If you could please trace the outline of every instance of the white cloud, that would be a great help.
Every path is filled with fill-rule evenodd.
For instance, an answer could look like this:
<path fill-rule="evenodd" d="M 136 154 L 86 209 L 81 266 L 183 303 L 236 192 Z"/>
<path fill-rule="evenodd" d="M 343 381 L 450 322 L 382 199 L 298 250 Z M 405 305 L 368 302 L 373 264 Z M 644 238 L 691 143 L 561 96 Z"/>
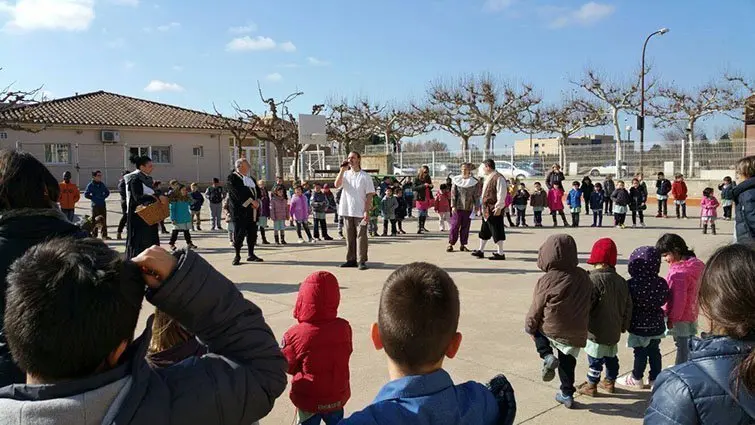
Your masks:
<path fill-rule="evenodd" d="M 129 6 L 135 7 L 139 5 L 139 0 L 110 0 L 110 2 L 118 5 Z"/>
<path fill-rule="evenodd" d="M 294 52 L 297 50 L 295 45 L 290 41 L 282 42 L 279 46 L 280 49 L 286 52 Z"/>
<path fill-rule="evenodd" d="M 283 76 L 281 74 L 277 73 L 272 73 L 270 74 L 269 74 L 265 77 L 267 81 L 272 82 L 278 82 L 282 80 L 283 78 Z"/>
<path fill-rule="evenodd" d="M 126 47 L 126 43 L 125 39 L 121 38 L 116 38 L 116 39 L 109 41 L 105 43 L 106 47 L 113 49 L 118 49 Z"/>
<path fill-rule="evenodd" d="M 175 65 L 171 68 L 175 71 L 180 72 L 184 70 L 184 67 L 179 65 Z"/>
<path fill-rule="evenodd" d="M 485 9 L 496 12 L 504 10 L 508 8 L 514 4 L 517 0 L 486 0 L 485 5 Z"/>
<path fill-rule="evenodd" d="M 95 17 L 94 6 L 94 0 L 17 0 L 13 3 L 0 0 L 0 17 L 5 14 L 10 15 L 10 20 L 5 24 L 4 29 L 10 31 L 58 30 L 71 31 L 83 31 L 88 29 Z"/>
<path fill-rule="evenodd" d="M 173 92 L 180 92 L 185 91 L 183 87 L 175 83 L 171 83 L 165 82 L 158 80 L 153 80 L 143 89 L 148 92 L 162 92 L 166 91 Z"/>
<path fill-rule="evenodd" d="M 133 62 L 128 60 L 124 62 L 124 65 L 125 69 L 130 70 L 132 69 L 137 65 Z"/>
<path fill-rule="evenodd" d="M 315 66 L 329 66 L 330 62 L 325 61 L 318 59 L 314 57 L 308 57 L 307 60 L 310 65 Z"/>
<path fill-rule="evenodd" d="M 257 31 L 258 27 L 257 24 L 253 23 L 248 23 L 248 24 L 241 26 L 232 27 L 228 29 L 229 32 L 235 34 L 244 34 L 253 32 Z"/>
<path fill-rule="evenodd" d="M 157 27 L 157 30 L 161 32 L 166 32 L 171 30 L 180 28 L 181 24 L 177 22 L 171 22 L 171 23 L 163 25 Z"/>
<path fill-rule="evenodd" d="M 587 26 L 592 25 L 608 17 L 613 14 L 615 10 L 615 6 L 593 2 L 589 2 L 584 4 L 577 9 L 561 9 L 559 16 L 552 18 L 549 26 L 552 28 L 561 28 L 574 25 L 579 26 Z"/>

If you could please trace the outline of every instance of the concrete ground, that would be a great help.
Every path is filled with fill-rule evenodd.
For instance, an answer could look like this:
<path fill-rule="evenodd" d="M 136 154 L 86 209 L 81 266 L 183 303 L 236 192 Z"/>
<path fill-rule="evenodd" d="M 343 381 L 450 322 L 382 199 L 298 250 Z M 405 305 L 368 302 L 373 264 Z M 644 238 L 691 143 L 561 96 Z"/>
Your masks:
<path fill-rule="evenodd" d="M 576 238 L 583 268 L 595 239 L 607 236 L 614 238 L 619 248 L 619 272 L 625 276 L 628 256 L 637 246 L 654 244 L 659 236 L 670 231 L 681 234 L 704 261 L 716 249 L 732 240 L 732 223 L 720 221 L 719 236 L 701 235 L 698 220 L 647 219 L 648 228 L 620 230 L 608 227 L 570 229 L 512 229 L 506 242 L 507 261 L 497 262 L 477 259 L 466 253 L 445 253 L 447 234 L 438 232 L 437 223 L 433 217 L 428 226 L 433 232 L 422 236 L 416 235 L 416 220 L 407 221 L 405 228 L 410 234 L 404 236 L 370 239 L 370 270 L 338 269 L 345 256 L 345 245 L 343 241 L 298 245 L 294 230 L 287 231 L 288 247 L 263 246 L 257 252 L 266 262 L 231 267 L 232 253 L 225 233 L 198 232 L 194 234 L 197 250 L 236 283 L 245 296 L 261 307 L 278 339 L 294 322 L 292 313 L 299 282 L 315 270 L 329 270 L 338 277 L 342 288 L 340 316 L 348 320 L 353 328 L 354 348 L 350 363 L 352 396 L 346 407 L 347 414 L 368 405 L 388 378 L 384 353 L 374 350 L 369 339 L 369 325 L 376 320 L 380 290 L 385 278 L 400 265 L 415 261 L 427 261 L 441 266 L 451 274 L 460 290 L 462 309 L 460 324 L 463 340 L 458 356 L 443 365 L 458 383 L 468 380 L 486 381 L 498 373 L 504 373 L 514 385 L 518 404 L 517 423 L 540 424 L 571 424 L 602 423 L 608 420 L 615 424 L 640 423 L 647 405 L 649 391 L 620 390 L 613 396 L 602 395 L 596 398 L 578 397 L 576 409 L 567 411 L 553 400 L 558 387 L 558 379 L 546 384 L 540 380 L 540 362 L 530 338 L 523 331 L 524 317 L 529 307 L 534 286 L 541 274 L 536 265 L 538 248 L 549 234 L 567 232 Z M 287 390 L 268 417 L 262 420 L 262 424 L 288 424 L 294 422 L 295 410 L 289 400 Z M 629 373 L 632 365 L 632 353 L 625 345 L 625 334 L 620 345 L 621 374 Z M 664 367 L 673 362 L 673 341 L 663 341 Z M 583 352 L 578 359 L 577 384 L 584 381 L 587 360 Z M 141 328 L 152 308 L 145 308 L 140 323 Z M 478 240 L 473 232 L 469 247 L 476 247 Z M 116 249 L 123 249 L 123 241 L 112 241 Z M 114 202 L 108 209 L 114 213 L 120 210 Z M 111 213 L 109 221 L 112 225 L 118 222 Z M 479 228 L 480 220 L 474 220 L 473 229 Z M 581 222 L 590 224 L 584 215 Z M 331 235 L 336 233 L 331 223 Z"/>

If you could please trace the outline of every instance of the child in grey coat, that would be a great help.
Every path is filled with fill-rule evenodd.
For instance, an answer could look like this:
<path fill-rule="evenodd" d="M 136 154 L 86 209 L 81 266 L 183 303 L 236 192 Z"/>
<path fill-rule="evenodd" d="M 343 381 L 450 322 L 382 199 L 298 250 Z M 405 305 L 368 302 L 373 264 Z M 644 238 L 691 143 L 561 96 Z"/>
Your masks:
<path fill-rule="evenodd" d="M 382 236 L 387 236 L 388 223 L 391 222 L 391 236 L 396 236 L 397 232 L 396 223 L 396 210 L 398 207 L 398 200 L 393 195 L 393 190 L 390 186 L 386 188 L 385 195 L 381 202 L 381 214 L 383 218 L 383 231 Z"/>

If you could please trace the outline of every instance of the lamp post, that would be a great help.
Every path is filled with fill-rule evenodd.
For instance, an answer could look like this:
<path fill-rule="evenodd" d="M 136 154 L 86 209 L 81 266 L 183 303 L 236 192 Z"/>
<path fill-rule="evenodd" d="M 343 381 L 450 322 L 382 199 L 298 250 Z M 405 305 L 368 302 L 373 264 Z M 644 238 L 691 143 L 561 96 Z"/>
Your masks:
<path fill-rule="evenodd" d="M 627 125 L 625 129 L 627 132 L 627 139 L 622 147 L 622 153 L 621 158 L 622 156 L 622 162 L 627 162 L 626 159 L 625 154 L 625 150 L 628 144 L 632 142 L 631 137 L 632 126 L 631 125 Z M 623 168 L 623 164 L 622 165 L 622 167 L 619 168 Z"/>
<path fill-rule="evenodd" d="M 650 34 L 646 39 L 643 46 L 641 64 L 641 109 L 640 114 L 637 118 L 637 128 L 640 132 L 640 144 L 639 167 L 641 173 L 643 172 L 644 140 L 644 129 L 645 107 L 645 54 L 647 45 L 650 39 L 655 35 L 662 35 L 670 31 L 668 28 L 661 28 L 661 29 Z"/>

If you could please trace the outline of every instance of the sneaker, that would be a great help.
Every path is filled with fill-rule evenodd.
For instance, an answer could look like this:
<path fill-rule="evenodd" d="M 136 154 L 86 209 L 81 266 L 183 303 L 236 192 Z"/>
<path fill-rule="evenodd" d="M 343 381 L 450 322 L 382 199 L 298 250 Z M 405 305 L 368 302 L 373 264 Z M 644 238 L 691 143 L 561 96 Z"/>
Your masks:
<path fill-rule="evenodd" d="M 647 227 L 645 223 L 641 223 L 640 226 L 644 228 Z"/>
<path fill-rule="evenodd" d="M 354 261 L 355 262 L 346 262 L 339 266 L 342 268 L 356 268 L 358 267 L 358 263 Z"/>
<path fill-rule="evenodd" d="M 358 268 L 361 271 L 367 270 L 368 268 L 365 263 L 359 263 Z"/>
<path fill-rule="evenodd" d="M 570 409 L 574 406 L 573 405 L 574 401 L 573 396 L 568 396 L 564 395 L 560 392 L 556 394 L 555 399 L 558 403 L 562 404 L 565 408 Z"/>
<path fill-rule="evenodd" d="M 619 227 L 622 229 L 626 229 L 626 225 L 623 224 Z"/>
<path fill-rule="evenodd" d="M 327 236 L 323 238 L 326 241 L 332 241 L 333 239 L 332 237 L 328 236 Z"/>
<path fill-rule="evenodd" d="M 638 226 L 636 224 L 632 224 L 632 228 L 636 228 Z"/>
<path fill-rule="evenodd" d="M 497 261 L 505 260 L 506 258 L 505 254 L 492 253 L 492 257 L 488 258 L 491 260 L 499 260 Z"/>
<path fill-rule="evenodd" d="M 577 387 L 577 393 L 587 396 L 592 397 L 596 397 L 598 394 L 597 388 L 597 384 L 592 383 L 588 381 L 583 383 Z"/>
<path fill-rule="evenodd" d="M 644 389 L 644 384 L 641 380 L 637 380 L 633 377 L 631 373 L 617 379 L 616 384 L 626 387 L 637 389 Z"/>
<path fill-rule="evenodd" d="M 542 375 L 542 379 L 544 382 L 548 382 L 552 381 L 555 377 L 555 372 L 559 365 L 559 361 L 557 357 L 552 354 L 548 354 L 543 360 Z"/>
<path fill-rule="evenodd" d="M 593 225 L 589 226 L 593 228 L 596 227 L 596 224 L 592 224 Z"/>
<path fill-rule="evenodd" d="M 658 214 L 654 217 L 657 218 L 662 218 L 663 216 L 662 214 Z"/>
<path fill-rule="evenodd" d="M 479 258 L 484 258 L 484 254 L 482 251 L 478 250 L 474 250 L 471 254 L 473 256 Z"/>
<path fill-rule="evenodd" d="M 298 238 L 298 243 L 301 244 L 305 243 L 304 242 L 304 240 L 300 238 L 299 240 Z"/>
<path fill-rule="evenodd" d="M 187 248 L 193 250 L 199 249 L 198 248 L 197 246 L 193 244 L 189 244 L 188 246 L 187 244 Z"/>
<path fill-rule="evenodd" d="M 316 243 L 319 239 L 310 239 L 309 238 L 308 243 L 312 244 Z"/>
<path fill-rule="evenodd" d="M 614 394 L 615 392 L 615 380 L 603 379 L 598 385 L 599 388 L 610 394 Z"/>
<path fill-rule="evenodd" d="M 246 261 L 249 262 L 261 262 L 265 261 L 255 255 L 254 255 L 252 256 L 247 257 Z"/>

